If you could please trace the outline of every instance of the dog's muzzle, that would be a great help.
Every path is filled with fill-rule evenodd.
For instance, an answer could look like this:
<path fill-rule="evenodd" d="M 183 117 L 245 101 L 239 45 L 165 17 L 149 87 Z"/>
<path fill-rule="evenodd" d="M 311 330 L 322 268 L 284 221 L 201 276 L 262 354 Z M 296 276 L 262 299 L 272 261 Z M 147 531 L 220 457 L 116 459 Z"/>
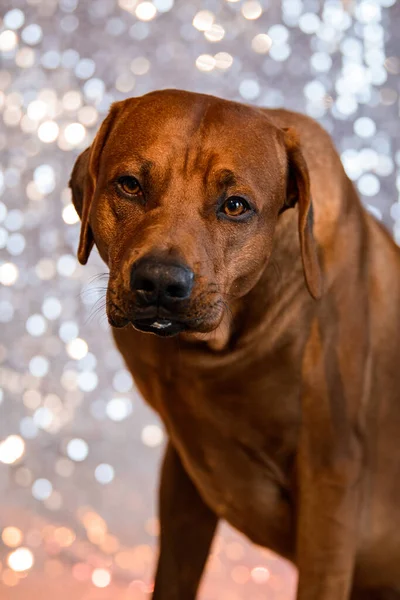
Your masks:
<path fill-rule="evenodd" d="M 166 259 L 160 259 L 151 255 L 141 259 L 132 266 L 130 281 L 130 288 L 134 296 L 136 305 L 135 318 L 132 322 L 134 327 L 142 331 L 152 332 L 162 336 L 168 336 L 175 335 L 186 329 L 185 322 L 177 317 L 181 312 L 184 306 L 190 298 L 194 283 L 194 272 L 184 264 Z"/>

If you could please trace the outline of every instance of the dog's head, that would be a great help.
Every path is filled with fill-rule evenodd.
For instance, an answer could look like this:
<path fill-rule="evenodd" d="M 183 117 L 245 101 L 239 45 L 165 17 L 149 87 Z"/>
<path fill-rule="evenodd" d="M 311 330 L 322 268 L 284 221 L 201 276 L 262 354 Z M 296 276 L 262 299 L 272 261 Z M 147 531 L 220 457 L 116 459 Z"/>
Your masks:
<path fill-rule="evenodd" d="M 164 335 L 173 335 L 180 332 L 210 332 L 217 329 L 231 300 L 245 296 L 257 283 L 271 253 L 275 227 L 281 212 L 297 203 L 299 207 L 299 237 L 306 283 L 314 298 L 320 294 L 320 275 L 313 239 L 308 171 L 294 130 L 280 130 L 268 120 L 261 110 L 203 95 L 172 90 L 153 93 L 114 104 L 91 146 L 78 157 L 71 178 L 73 201 L 82 222 L 78 259 L 85 264 L 94 242 L 110 270 L 107 306 L 108 319 L 113 326 L 123 326 L 130 322 L 138 329 Z"/>

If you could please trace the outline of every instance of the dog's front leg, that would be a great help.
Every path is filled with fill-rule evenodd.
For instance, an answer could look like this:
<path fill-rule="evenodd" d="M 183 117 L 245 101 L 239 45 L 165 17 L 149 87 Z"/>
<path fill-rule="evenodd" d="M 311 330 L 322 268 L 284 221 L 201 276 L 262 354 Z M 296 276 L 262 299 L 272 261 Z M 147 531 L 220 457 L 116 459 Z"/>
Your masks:
<path fill-rule="evenodd" d="M 336 346 L 323 353 L 317 336 L 307 349 L 304 366 L 308 377 L 303 385 L 301 405 L 302 415 L 297 461 L 297 537 L 296 560 L 299 573 L 297 600 L 346 600 L 350 599 L 357 545 L 361 499 L 363 453 L 359 432 L 360 394 L 356 384 L 358 378 L 357 362 L 350 371 L 353 375 L 353 380 L 343 367 L 339 369 Z"/>
<path fill-rule="evenodd" d="M 217 516 L 206 506 L 186 472 L 175 449 L 169 444 L 166 451 L 162 470 L 160 490 L 160 552 L 156 576 L 153 600 L 191 600 L 195 599 L 201 577 L 215 531 L 217 523 Z"/>
<path fill-rule="evenodd" d="M 297 600 L 348 600 L 351 593 L 356 547 L 359 499 L 358 485 L 347 485 L 333 473 L 320 474 L 311 471 L 302 473 L 299 494 L 297 540 L 297 563 L 299 575 Z"/>

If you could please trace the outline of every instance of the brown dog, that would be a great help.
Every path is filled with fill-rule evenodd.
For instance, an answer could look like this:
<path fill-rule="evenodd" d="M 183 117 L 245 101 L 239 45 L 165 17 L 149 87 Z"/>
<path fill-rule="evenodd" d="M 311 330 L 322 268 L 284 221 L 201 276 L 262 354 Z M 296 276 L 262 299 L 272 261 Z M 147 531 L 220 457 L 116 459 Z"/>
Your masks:
<path fill-rule="evenodd" d="M 77 160 L 71 179 L 74 204 L 82 220 L 78 259 L 85 264 L 94 242 L 110 270 L 106 310 L 118 346 L 144 397 L 161 416 L 169 436 L 160 487 L 161 549 L 153 598 L 159 600 L 192 600 L 195 596 L 219 517 L 223 518 L 254 541 L 294 561 L 299 571 L 298 600 L 327 600 L 400 598 L 400 491 L 400 253 L 388 234 L 362 207 L 328 135 L 310 118 L 282 110 L 264 110 L 199 94 L 169 90 L 115 103 L 91 146 Z"/>

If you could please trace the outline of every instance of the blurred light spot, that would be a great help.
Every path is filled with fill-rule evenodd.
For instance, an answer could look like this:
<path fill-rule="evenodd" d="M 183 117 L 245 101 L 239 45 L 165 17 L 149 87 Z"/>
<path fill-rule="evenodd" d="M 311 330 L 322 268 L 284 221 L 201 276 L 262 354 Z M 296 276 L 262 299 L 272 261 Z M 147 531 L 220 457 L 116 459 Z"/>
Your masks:
<path fill-rule="evenodd" d="M 332 59 L 330 55 L 324 52 L 317 52 L 312 55 L 311 60 L 311 64 L 313 68 L 317 71 L 322 72 L 328 72 L 332 65 Z"/>
<path fill-rule="evenodd" d="M 41 141 L 45 143 L 49 143 L 54 142 L 57 138 L 59 132 L 59 128 L 57 124 L 53 121 L 45 121 L 39 126 L 38 131 L 38 136 Z"/>
<path fill-rule="evenodd" d="M 380 184 L 379 180 L 375 175 L 371 174 L 363 174 L 359 179 L 357 183 L 357 187 L 361 194 L 371 197 L 376 195 L 380 190 Z"/>
<path fill-rule="evenodd" d="M 80 338 L 76 338 L 70 341 L 67 345 L 67 352 L 70 357 L 76 360 L 80 360 L 87 354 L 88 350 L 88 346 L 85 340 Z"/>
<path fill-rule="evenodd" d="M 354 130 L 357 135 L 364 138 L 373 136 L 376 131 L 376 127 L 375 123 L 371 118 L 367 117 L 360 117 L 355 121 L 354 126 Z"/>
<path fill-rule="evenodd" d="M 265 34 L 258 34 L 253 38 L 252 43 L 252 48 L 254 51 L 258 53 L 263 54 L 267 53 L 270 49 L 272 44 L 272 40 L 269 35 Z"/>
<path fill-rule="evenodd" d="M 207 30 L 204 34 L 207 40 L 211 42 L 216 42 L 220 41 L 224 38 L 225 32 L 224 28 L 220 25 L 214 23 L 209 30 Z"/>
<path fill-rule="evenodd" d="M 130 67 L 132 71 L 135 75 L 143 75 L 147 73 L 149 71 L 150 67 L 150 62 L 147 58 L 143 57 L 138 57 L 134 59 L 133 59 L 130 65 Z"/>
<path fill-rule="evenodd" d="M 52 412 L 48 408 L 44 407 L 40 407 L 34 412 L 33 419 L 36 426 L 44 430 L 49 430 L 53 423 L 54 418 Z"/>
<path fill-rule="evenodd" d="M 95 477 L 98 482 L 104 485 L 112 482 L 114 478 L 114 470 L 112 466 L 104 463 L 97 466 L 95 470 Z"/>
<path fill-rule="evenodd" d="M 124 393 L 129 392 L 132 388 L 133 381 L 130 372 L 125 369 L 119 371 L 114 375 L 113 382 L 113 386 L 116 391 L 120 393 Z"/>
<path fill-rule="evenodd" d="M 36 120 L 40 120 L 46 116 L 47 110 L 47 106 L 44 101 L 39 100 L 35 100 L 30 102 L 27 108 L 27 113 L 30 119 Z"/>
<path fill-rule="evenodd" d="M 79 374 L 77 381 L 80 390 L 87 392 L 93 391 L 97 387 L 98 381 L 98 377 L 95 372 L 89 371 L 84 371 Z"/>
<path fill-rule="evenodd" d="M 215 67 L 219 69 L 223 70 L 227 69 L 231 67 L 233 63 L 233 57 L 228 53 L 224 52 L 220 52 L 216 54 L 215 54 L 214 58 L 215 62 Z"/>
<path fill-rule="evenodd" d="M 380 14 L 380 8 L 377 3 L 369 0 L 365 0 L 357 4 L 356 4 L 354 8 L 355 16 L 360 22 L 366 24 L 372 21 L 379 20 L 381 15 Z"/>
<path fill-rule="evenodd" d="M 132 412 L 132 406 L 131 401 L 127 398 L 114 398 L 108 402 L 106 408 L 106 413 L 109 418 L 113 421 L 118 422 L 123 420 L 129 416 Z"/>
<path fill-rule="evenodd" d="M 21 68 L 27 68 L 32 67 L 35 61 L 35 55 L 34 51 L 30 48 L 21 48 L 17 53 L 15 60 L 16 64 Z"/>
<path fill-rule="evenodd" d="M 24 215 L 22 211 L 18 209 L 13 209 L 9 211 L 4 220 L 5 227 L 10 231 L 15 231 L 19 229 L 23 226 L 24 219 Z"/>
<path fill-rule="evenodd" d="M 54 191 L 56 183 L 55 174 L 54 169 L 50 165 L 44 164 L 37 167 L 34 171 L 33 178 L 37 188 L 41 194 L 48 194 Z"/>
<path fill-rule="evenodd" d="M 70 145 L 74 146 L 78 145 L 83 141 L 85 137 L 86 133 L 85 127 L 79 123 L 71 123 L 65 128 L 64 133 L 65 138 Z"/>
<path fill-rule="evenodd" d="M 89 106 L 83 106 L 78 112 L 78 118 L 80 122 L 84 125 L 88 127 L 95 125 L 97 122 L 98 117 L 98 113 L 95 107 Z"/>
<path fill-rule="evenodd" d="M 256 567 L 251 570 L 251 577 L 255 583 L 260 584 L 264 584 L 268 581 L 270 577 L 270 573 L 268 569 L 264 567 Z"/>
<path fill-rule="evenodd" d="M 142 442 L 146 445 L 150 447 L 154 447 L 158 446 L 163 442 L 164 436 L 162 429 L 157 425 L 148 425 L 143 428 L 141 435 Z"/>
<path fill-rule="evenodd" d="M 41 63 L 45 68 L 50 69 L 56 69 L 60 66 L 61 58 L 60 53 L 54 50 L 50 50 L 50 51 L 44 53 L 41 58 Z"/>
<path fill-rule="evenodd" d="M 60 301 L 55 297 L 50 296 L 45 299 L 42 305 L 42 311 L 45 317 L 50 320 L 56 320 L 60 316 L 62 308 Z"/>
<path fill-rule="evenodd" d="M 18 233 L 13 233 L 15 234 L 10 235 L 7 241 L 7 249 L 9 253 L 13 256 L 17 256 L 21 254 L 24 250 L 26 245 L 25 239 L 23 235 Z"/>
<path fill-rule="evenodd" d="M 62 217 L 65 223 L 68 224 L 75 224 L 79 221 L 79 217 L 73 204 L 71 203 L 64 207 L 63 211 L 62 212 Z"/>
<path fill-rule="evenodd" d="M 317 32 L 321 24 L 320 19 L 317 14 L 311 13 L 305 13 L 300 16 L 299 21 L 299 27 L 304 33 L 308 34 L 312 34 Z"/>
<path fill-rule="evenodd" d="M 97 102 L 101 101 L 105 93 L 105 84 L 101 79 L 97 78 L 91 78 L 84 84 L 83 89 L 86 98 Z"/>
<path fill-rule="evenodd" d="M 63 52 L 62 57 L 62 66 L 70 69 L 74 68 L 77 64 L 79 60 L 79 53 L 75 50 L 71 48 L 70 48 Z"/>
<path fill-rule="evenodd" d="M 280 24 L 277 24 L 270 27 L 268 31 L 268 35 L 274 44 L 285 44 L 289 38 L 289 34 L 288 30 L 285 26 Z"/>
<path fill-rule="evenodd" d="M 8 555 L 7 560 L 8 565 L 13 571 L 18 572 L 22 572 L 31 569 L 34 563 L 34 558 L 32 553 L 29 549 L 21 547 L 16 550 Z"/>
<path fill-rule="evenodd" d="M 63 107 L 67 110 L 73 111 L 77 110 L 81 107 L 82 103 L 82 97 L 80 91 L 71 90 L 73 91 L 66 92 L 63 97 L 62 100 Z"/>
<path fill-rule="evenodd" d="M 53 490 L 53 486 L 49 480 L 40 478 L 36 480 L 33 484 L 32 489 L 32 494 L 35 499 L 40 500 L 45 500 L 50 497 Z"/>
<path fill-rule="evenodd" d="M 19 546 L 22 542 L 23 538 L 22 531 L 15 527 L 9 526 L 5 527 L 2 533 L 2 540 L 5 545 L 9 547 L 15 547 Z"/>
<path fill-rule="evenodd" d="M 19 429 L 21 434 L 23 438 L 28 439 L 33 439 L 37 437 L 38 433 L 38 429 L 34 421 L 31 417 L 24 417 L 20 422 Z"/>
<path fill-rule="evenodd" d="M 60 257 L 57 262 L 57 270 L 59 274 L 68 277 L 72 275 L 76 269 L 77 265 L 77 261 L 73 255 L 67 254 Z"/>
<path fill-rule="evenodd" d="M 14 31 L 8 30 L 6 30 L 1 33 L 0 34 L 0 51 L 4 52 L 8 52 L 14 49 L 18 42 L 18 38 Z"/>
<path fill-rule="evenodd" d="M 84 461 L 87 457 L 89 452 L 89 448 L 87 443 L 82 439 L 76 438 L 71 440 L 70 440 L 67 446 L 67 453 L 70 459 L 76 462 L 80 462 Z"/>
<path fill-rule="evenodd" d="M 311 101 L 320 101 L 326 96 L 326 91 L 324 85 L 319 81 L 314 81 L 308 82 L 304 88 L 304 93 L 307 98 Z"/>
<path fill-rule="evenodd" d="M 247 100 L 254 100 L 259 96 L 260 92 L 260 86 L 256 80 L 248 79 L 244 79 L 239 86 L 239 91 L 241 96 Z"/>
<path fill-rule="evenodd" d="M 88 58 L 80 59 L 75 68 L 75 75 L 80 79 L 88 79 L 94 74 L 96 66 L 94 61 Z"/>
<path fill-rule="evenodd" d="M 348 115 L 353 114 L 357 110 L 358 106 L 357 100 L 353 96 L 347 95 L 349 96 L 340 95 L 336 101 L 336 106 L 339 112 L 344 115 Z"/>
<path fill-rule="evenodd" d="M 204 54 L 199 56 L 196 60 L 196 67 L 201 71 L 212 71 L 216 65 L 216 61 L 214 57 L 210 55 L 206 54 Z"/>
<path fill-rule="evenodd" d="M 9 435 L 5 440 L 0 443 L 0 462 L 7 464 L 13 464 L 22 457 L 25 451 L 25 442 L 20 436 L 16 435 Z"/>
<path fill-rule="evenodd" d="M 98 568 L 93 571 L 92 576 L 92 582 L 96 587 L 100 588 L 104 588 L 108 586 L 110 584 L 111 580 L 111 576 L 108 570 L 100 568 Z"/>
<path fill-rule="evenodd" d="M 10 286 L 14 284 L 18 279 L 19 273 L 17 266 L 12 263 L 4 263 L 0 265 L 0 283 L 6 286 Z"/>
<path fill-rule="evenodd" d="M 39 355 L 32 358 L 29 362 L 29 370 L 32 375 L 39 378 L 43 377 L 48 374 L 50 364 L 49 363 L 48 359 Z"/>
<path fill-rule="evenodd" d="M 124 93 L 128 93 L 129 92 L 134 88 L 135 82 L 135 78 L 131 75 L 128 73 L 123 73 L 117 77 L 115 84 L 115 88 L 119 91 Z"/>
<path fill-rule="evenodd" d="M 150 21 L 156 16 L 157 10 L 152 2 L 144 1 L 145 2 L 140 2 L 137 6 L 135 10 L 136 17 L 142 21 Z"/>
<path fill-rule="evenodd" d="M 53 537 L 55 541 L 60 547 L 65 548 L 70 547 L 73 543 L 75 541 L 76 537 L 75 533 L 70 529 L 66 527 L 58 527 L 54 532 Z"/>
<path fill-rule="evenodd" d="M 258 0 L 248 0 L 243 3 L 241 9 L 242 15 L 249 20 L 254 20 L 258 19 L 261 15 L 263 11 L 262 10 L 262 6 Z"/>
<path fill-rule="evenodd" d="M 4 16 L 3 23 L 4 26 L 9 29 L 19 29 L 25 23 L 25 18 L 24 14 L 21 10 L 16 8 L 8 11 Z"/>
<path fill-rule="evenodd" d="M 23 29 L 21 36 L 24 42 L 30 45 L 34 45 L 38 44 L 41 40 L 43 36 L 42 30 L 40 26 L 36 24 L 31 24 Z"/>
<path fill-rule="evenodd" d="M 59 329 L 59 335 L 62 340 L 67 343 L 76 338 L 79 333 L 79 329 L 77 323 L 73 321 L 66 321 L 62 323 Z"/>
<path fill-rule="evenodd" d="M 46 322 L 43 316 L 39 314 L 34 314 L 29 317 L 26 322 L 26 328 L 29 334 L 35 337 L 41 336 L 46 331 L 47 327 Z"/>
<path fill-rule="evenodd" d="M 206 31 L 210 30 L 214 22 L 215 17 L 214 14 L 206 10 L 202 10 L 197 13 L 193 19 L 192 23 L 194 27 L 200 31 L 206 32 Z"/>
<path fill-rule="evenodd" d="M 394 169 L 394 164 L 392 158 L 389 156 L 384 155 L 380 155 L 376 166 L 376 174 L 383 177 L 388 176 L 393 173 Z"/>
<path fill-rule="evenodd" d="M 282 44 L 276 45 L 272 44 L 270 51 L 270 57 L 279 62 L 282 62 L 286 60 L 290 55 L 291 51 L 290 46 L 286 44 Z"/>

